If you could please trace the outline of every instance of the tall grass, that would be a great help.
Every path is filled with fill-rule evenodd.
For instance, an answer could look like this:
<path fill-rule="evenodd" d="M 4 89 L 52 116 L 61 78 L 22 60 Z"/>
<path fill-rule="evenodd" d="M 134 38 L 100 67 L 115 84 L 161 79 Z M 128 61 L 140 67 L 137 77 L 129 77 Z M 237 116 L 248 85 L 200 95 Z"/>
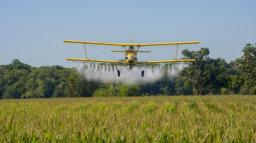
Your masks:
<path fill-rule="evenodd" d="M 0 100 L 0 142 L 8 143 L 9 142 L 91 142 L 163 142 L 256 142 L 256 96 L 232 96 L 182 97 L 165 97 L 141 97 L 119 98 L 110 97 L 106 98 L 84 98 L 40 99 L 18 100 Z"/>

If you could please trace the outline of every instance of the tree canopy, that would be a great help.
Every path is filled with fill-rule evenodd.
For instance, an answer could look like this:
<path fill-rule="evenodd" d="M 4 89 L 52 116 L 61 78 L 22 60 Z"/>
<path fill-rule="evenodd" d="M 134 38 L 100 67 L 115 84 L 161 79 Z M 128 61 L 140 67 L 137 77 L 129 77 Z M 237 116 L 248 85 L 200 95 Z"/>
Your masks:
<path fill-rule="evenodd" d="M 219 58 L 215 59 L 209 56 L 210 52 L 208 48 L 202 48 L 197 51 L 190 51 L 186 49 L 182 51 L 184 58 L 193 58 L 197 60 L 187 67 L 177 76 L 171 79 L 165 77 L 154 83 L 129 85 L 112 83 L 113 84 L 105 84 L 97 82 L 88 81 L 84 78 L 73 68 L 67 68 L 60 66 L 51 66 L 33 67 L 27 64 L 23 63 L 17 59 L 14 59 L 9 65 L 0 65 L 0 98 L 39 98 L 62 97 L 79 97 L 102 96 L 131 96 L 164 95 L 201 95 L 212 94 L 216 95 L 225 94 L 256 94 L 256 45 L 251 44 L 247 44 L 244 48 L 242 57 L 228 63 L 223 59 Z"/>

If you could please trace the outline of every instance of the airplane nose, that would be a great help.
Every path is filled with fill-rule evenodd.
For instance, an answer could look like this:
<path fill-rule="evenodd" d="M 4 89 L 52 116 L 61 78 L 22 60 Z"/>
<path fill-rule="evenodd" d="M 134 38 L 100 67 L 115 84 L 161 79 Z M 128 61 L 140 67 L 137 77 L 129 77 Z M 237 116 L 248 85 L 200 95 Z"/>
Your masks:
<path fill-rule="evenodd" d="M 128 58 L 128 63 L 133 63 L 135 61 L 131 58 Z"/>

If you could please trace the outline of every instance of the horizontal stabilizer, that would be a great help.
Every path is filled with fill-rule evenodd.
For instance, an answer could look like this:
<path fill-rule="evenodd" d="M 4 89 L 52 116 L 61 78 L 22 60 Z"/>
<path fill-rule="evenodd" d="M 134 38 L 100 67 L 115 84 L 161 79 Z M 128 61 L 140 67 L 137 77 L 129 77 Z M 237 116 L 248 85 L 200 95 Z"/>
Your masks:
<path fill-rule="evenodd" d="M 140 53 L 150 53 L 152 51 L 137 51 Z"/>
<path fill-rule="evenodd" d="M 112 50 L 112 52 L 127 52 L 124 50 Z"/>
<path fill-rule="evenodd" d="M 112 52 L 124 52 L 125 53 L 127 51 L 123 50 L 112 50 Z M 150 53 L 152 51 L 137 51 L 135 52 L 142 53 Z"/>

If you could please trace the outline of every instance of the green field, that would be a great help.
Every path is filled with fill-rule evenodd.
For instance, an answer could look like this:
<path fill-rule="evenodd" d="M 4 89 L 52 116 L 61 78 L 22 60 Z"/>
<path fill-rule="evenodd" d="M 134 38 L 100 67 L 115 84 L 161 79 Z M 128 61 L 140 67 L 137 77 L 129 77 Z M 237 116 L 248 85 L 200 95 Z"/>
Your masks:
<path fill-rule="evenodd" d="M 185 96 L 173 97 L 162 96 L 160 97 L 136 97 L 116 98 L 112 97 L 104 98 L 72 98 L 50 99 L 9 100 L 0 100 L 0 142 L 96 142 L 256 142 L 256 96 L 197 96 L 183 97 Z"/>

